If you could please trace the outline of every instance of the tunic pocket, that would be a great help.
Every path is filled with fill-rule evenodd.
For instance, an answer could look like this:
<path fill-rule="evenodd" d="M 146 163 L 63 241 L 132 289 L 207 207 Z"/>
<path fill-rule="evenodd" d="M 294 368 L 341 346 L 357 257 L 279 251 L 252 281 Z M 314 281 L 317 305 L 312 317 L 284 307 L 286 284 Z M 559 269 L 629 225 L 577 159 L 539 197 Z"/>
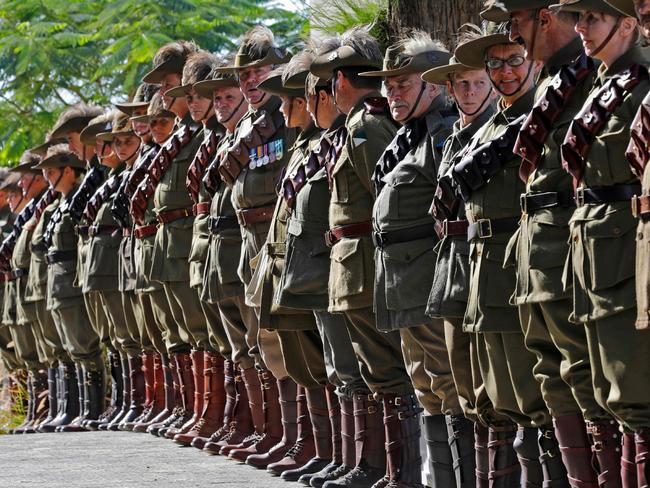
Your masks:
<path fill-rule="evenodd" d="M 388 247 L 381 252 L 385 269 L 386 283 L 385 291 L 388 310 L 406 310 L 426 305 L 431 287 L 435 270 L 436 257 L 431 240 L 427 239 L 398 244 Z"/>
<path fill-rule="evenodd" d="M 503 269 L 503 264 L 505 256 L 505 244 L 487 243 L 483 247 L 483 261 L 480 272 L 486 277 L 484 287 L 480 292 L 485 292 L 485 302 L 487 306 L 496 307 L 510 307 L 509 302 L 516 286 L 516 270 L 512 268 Z"/>
<path fill-rule="evenodd" d="M 451 263 L 449 269 L 447 287 L 449 299 L 463 302 L 467 302 L 469 294 L 470 268 L 469 264 L 470 244 L 467 242 L 459 240 L 452 240 L 451 245 Z"/>
<path fill-rule="evenodd" d="M 331 251 L 331 259 L 330 292 L 337 298 L 342 298 L 362 293 L 364 289 L 365 275 L 366 271 L 364 263 L 364 251 L 361 243 L 361 239 L 344 239 L 335 244 Z"/>
<path fill-rule="evenodd" d="M 179 259 L 188 258 L 192 243 L 192 236 L 193 218 L 183 218 L 164 225 L 163 231 L 167 234 L 167 239 L 165 241 L 167 246 L 166 253 L 168 259 Z"/>
<path fill-rule="evenodd" d="M 325 286 L 328 280 L 330 263 L 330 249 L 325 245 L 323 234 L 305 231 L 299 222 L 290 220 L 286 259 L 283 278 L 283 288 L 286 292 L 294 294 L 320 294 L 327 293 Z"/>

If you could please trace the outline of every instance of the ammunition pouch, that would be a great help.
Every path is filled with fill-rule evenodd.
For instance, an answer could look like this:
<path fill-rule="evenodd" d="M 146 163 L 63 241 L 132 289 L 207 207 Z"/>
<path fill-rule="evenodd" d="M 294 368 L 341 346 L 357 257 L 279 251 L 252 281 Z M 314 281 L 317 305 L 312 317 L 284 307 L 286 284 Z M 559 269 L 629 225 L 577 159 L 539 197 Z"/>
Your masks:
<path fill-rule="evenodd" d="M 574 189 L 577 187 L 583 176 L 585 161 L 595 138 L 602 130 L 615 111 L 622 103 L 627 95 L 640 83 L 649 79 L 648 71 L 640 65 L 636 64 L 621 73 L 610 78 L 597 93 L 590 104 L 583 109 L 574 119 L 571 124 L 561 148 L 564 168 L 573 176 Z"/>
<path fill-rule="evenodd" d="M 626 156 L 635 174 L 641 179 L 646 165 L 650 156 L 650 93 L 644 99 L 631 125 L 631 140 L 626 152 Z"/>
<path fill-rule="evenodd" d="M 439 222 L 457 217 L 459 205 L 459 200 L 454 187 L 454 179 L 449 175 L 445 175 L 439 178 L 432 205 L 429 213 Z"/>

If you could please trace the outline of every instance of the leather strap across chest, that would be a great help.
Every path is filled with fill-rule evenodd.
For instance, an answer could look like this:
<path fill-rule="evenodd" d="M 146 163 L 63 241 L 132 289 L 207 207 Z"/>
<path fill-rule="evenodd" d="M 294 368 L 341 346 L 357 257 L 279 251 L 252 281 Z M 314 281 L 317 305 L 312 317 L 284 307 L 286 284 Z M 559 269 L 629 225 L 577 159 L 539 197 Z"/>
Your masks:
<path fill-rule="evenodd" d="M 192 200 L 195 204 L 199 202 L 199 197 L 201 181 L 208 166 L 215 153 L 221 137 L 221 135 L 212 129 L 199 148 L 188 170 L 186 180 L 186 186 Z"/>
<path fill-rule="evenodd" d="M 650 157 L 650 93 L 648 93 L 639 108 L 630 128 L 631 139 L 626 152 L 626 157 L 631 165 L 634 172 L 641 180 L 643 177 L 643 173 Z"/>

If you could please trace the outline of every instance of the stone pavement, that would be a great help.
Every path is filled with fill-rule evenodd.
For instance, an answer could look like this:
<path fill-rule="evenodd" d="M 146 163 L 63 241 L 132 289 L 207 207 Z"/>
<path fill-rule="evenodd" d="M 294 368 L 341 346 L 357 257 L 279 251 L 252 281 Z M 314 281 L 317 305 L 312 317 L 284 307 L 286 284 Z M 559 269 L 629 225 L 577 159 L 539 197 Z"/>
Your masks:
<path fill-rule="evenodd" d="M 304 485 L 286 482 L 263 471 L 217 456 L 210 456 L 191 447 L 180 447 L 172 441 L 145 434 L 136 434 L 128 432 L 88 432 L 82 433 L 11 435 L 0 436 L 0 488 L 148 488 L 189 488 L 200 487 L 237 488 L 297 488 Z"/>

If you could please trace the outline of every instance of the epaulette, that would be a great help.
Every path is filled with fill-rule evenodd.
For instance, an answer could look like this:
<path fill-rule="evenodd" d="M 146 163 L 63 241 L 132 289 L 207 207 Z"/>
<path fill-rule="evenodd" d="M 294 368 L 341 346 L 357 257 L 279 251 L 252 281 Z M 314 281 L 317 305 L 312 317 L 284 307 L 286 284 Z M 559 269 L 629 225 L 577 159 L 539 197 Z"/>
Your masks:
<path fill-rule="evenodd" d="M 385 115 L 390 116 L 390 111 L 387 99 L 383 97 L 370 97 L 364 100 L 365 112 L 374 115 Z"/>

